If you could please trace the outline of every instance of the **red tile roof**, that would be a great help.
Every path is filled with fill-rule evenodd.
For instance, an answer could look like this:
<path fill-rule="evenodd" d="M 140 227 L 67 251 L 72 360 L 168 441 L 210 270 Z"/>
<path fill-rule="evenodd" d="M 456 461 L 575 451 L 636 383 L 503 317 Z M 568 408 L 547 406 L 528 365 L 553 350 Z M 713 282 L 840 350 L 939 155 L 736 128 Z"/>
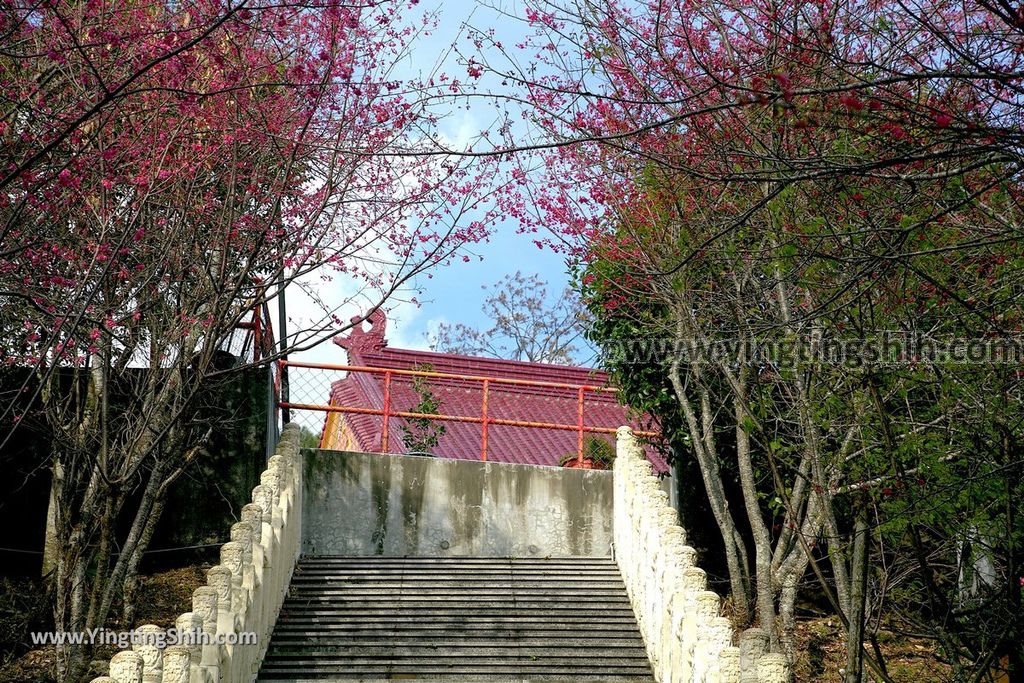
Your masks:
<path fill-rule="evenodd" d="M 428 364 L 434 372 L 598 387 L 607 386 L 608 374 L 593 369 L 391 348 L 384 337 L 386 318 L 380 310 L 369 316 L 370 330 L 357 325 L 347 337 L 335 337 L 334 342 L 348 351 L 348 365 L 413 370 Z M 578 397 L 576 388 L 542 387 L 492 383 L 489 390 L 488 411 L 489 418 L 577 425 Z M 557 466 L 562 456 L 577 452 L 577 433 L 573 431 L 491 424 L 488 431 L 488 461 Z M 426 381 L 443 414 L 480 417 L 482 412 L 482 383 L 473 380 L 431 377 Z M 355 372 L 331 384 L 332 405 L 382 409 L 384 401 L 383 375 Z M 481 424 L 444 421 L 445 431 L 434 451 L 436 456 L 458 459 L 479 459 L 481 447 Z M 584 423 L 588 426 L 614 428 L 626 423 L 637 426 L 611 392 L 587 392 L 584 401 Z M 381 416 L 345 414 L 345 419 L 360 447 L 367 451 L 380 451 Z M 420 401 L 409 376 L 393 375 L 391 383 L 391 411 L 409 411 Z M 389 418 L 389 452 L 405 452 L 401 429 L 404 418 Z M 665 459 L 650 448 L 648 455 L 658 472 L 668 471 Z M 595 435 L 614 444 L 614 435 Z"/>

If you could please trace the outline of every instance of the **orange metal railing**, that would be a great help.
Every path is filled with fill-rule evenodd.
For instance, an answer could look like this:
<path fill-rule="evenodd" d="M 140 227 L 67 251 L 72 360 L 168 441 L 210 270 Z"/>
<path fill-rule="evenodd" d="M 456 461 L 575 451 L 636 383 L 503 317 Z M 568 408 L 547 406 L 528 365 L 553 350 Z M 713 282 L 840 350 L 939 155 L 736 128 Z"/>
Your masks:
<path fill-rule="evenodd" d="M 384 376 L 382 408 L 302 403 L 279 401 L 281 409 L 321 411 L 327 413 L 343 413 L 382 416 L 381 453 L 389 452 L 389 418 L 415 418 L 442 421 L 481 424 L 481 443 L 480 460 L 486 461 L 488 450 L 488 428 L 492 425 L 571 431 L 577 432 L 577 461 L 582 463 L 584 455 L 584 435 L 588 433 L 603 434 L 614 434 L 618 428 L 587 425 L 585 419 L 585 397 L 587 393 L 603 394 L 616 392 L 613 388 L 565 383 L 446 373 L 431 371 L 343 365 L 306 363 L 279 359 L 279 377 L 288 367 L 356 373 L 360 372 Z M 393 376 L 404 376 L 458 380 L 482 384 L 481 415 L 474 416 L 392 410 L 392 380 Z M 491 417 L 489 413 L 489 395 L 491 387 L 498 384 L 529 387 L 567 389 L 575 391 L 577 395 L 577 424 L 553 423 Z M 637 430 L 633 433 L 642 437 L 659 437 L 658 432 Z"/>

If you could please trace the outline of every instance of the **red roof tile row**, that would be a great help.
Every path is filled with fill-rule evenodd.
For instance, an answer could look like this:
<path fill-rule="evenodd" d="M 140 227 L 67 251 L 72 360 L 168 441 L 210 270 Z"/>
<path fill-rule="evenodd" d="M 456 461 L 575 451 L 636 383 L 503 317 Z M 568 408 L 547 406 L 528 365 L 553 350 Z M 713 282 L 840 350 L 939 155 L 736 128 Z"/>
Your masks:
<path fill-rule="evenodd" d="M 349 365 L 404 370 L 429 369 L 441 373 L 597 387 L 607 386 L 608 374 L 594 369 L 485 358 L 433 352 L 389 348 L 384 337 L 386 319 L 380 310 L 370 316 L 371 327 L 367 332 L 358 324 L 347 337 L 336 337 L 334 342 L 347 350 Z M 526 386 L 491 382 L 488 397 L 488 418 L 576 425 L 578 420 L 578 394 L 576 388 Z M 555 466 L 563 456 L 577 453 L 577 432 L 544 428 L 490 424 L 488 430 L 488 461 Z M 441 414 L 480 418 L 484 392 L 480 381 L 431 377 L 425 383 L 439 404 Z M 331 385 L 331 405 L 384 409 L 384 374 L 352 372 Z M 433 452 L 435 456 L 459 459 L 480 459 L 482 427 L 479 423 L 443 421 L 445 430 Z M 615 428 L 623 424 L 637 425 L 611 392 L 586 392 L 584 402 L 584 424 L 591 427 Z M 345 419 L 362 451 L 381 451 L 382 416 L 345 414 Z M 420 400 L 410 376 L 392 375 L 389 408 L 394 411 L 410 411 Z M 406 453 L 402 429 L 405 418 L 389 418 L 389 452 Z M 652 448 L 647 454 L 658 472 L 668 471 L 664 458 Z M 614 434 L 594 435 L 614 444 Z"/>

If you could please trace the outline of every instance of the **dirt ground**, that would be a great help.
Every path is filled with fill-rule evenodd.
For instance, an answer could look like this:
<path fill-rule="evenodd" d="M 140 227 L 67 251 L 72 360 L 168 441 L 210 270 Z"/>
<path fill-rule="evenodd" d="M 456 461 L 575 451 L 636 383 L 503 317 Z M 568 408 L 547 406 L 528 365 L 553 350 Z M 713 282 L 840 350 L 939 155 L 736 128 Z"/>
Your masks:
<path fill-rule="evenodd" d="M 48 608 L 42 586 L 37 580 L 0 578 L 0 677 L 0 683 L 55 683 L 55 647 L 49 646 L 32 648 L 28 645 L 31 631 L 49 630 L 47 615 Z M 127 630 L 146 624 L 154 624 L 167 628 L 172 626 L 179 615 L 190 608 L 192 591 L 205 584 L 205 572 L 209 565 L 194 565 L 181 568 L 158 572 L 142 577 L 136 623 L 128 625 L 112 620 L 109 629 Z M 113 646 L 98 649 L 86 680 L 105 674 L 109 659 L 117 650 Z"/>
<path fill-rule="evenodd" d="M 799 653 L 794 669 L 796 681 L 820 681 L 824 683 L 842 683 L 846 654 L 841 625 L 836 616 L 803 620 L 797 623 L 797 649 Z M 950 668 L 935 659 L 935 650 L 928 641 L 898 636 L 889 631 L 880 630 L 878 634 L 879 648 L 883 654 L 888 675 L 896 683 L 937 683 L 951 680 Z M 875 679 L 868 669 L 868 680 Z"/>

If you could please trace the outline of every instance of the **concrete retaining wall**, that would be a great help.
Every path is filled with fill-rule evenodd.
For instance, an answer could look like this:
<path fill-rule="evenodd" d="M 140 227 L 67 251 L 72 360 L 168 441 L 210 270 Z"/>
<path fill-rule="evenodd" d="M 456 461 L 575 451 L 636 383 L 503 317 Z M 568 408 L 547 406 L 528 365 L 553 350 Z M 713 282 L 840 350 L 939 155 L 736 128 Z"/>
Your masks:
<path fill-rule="evenodd" d="M 208 571 L 208 585 L 195 590 L 192 611 L 180 616 L 174 635 L 152 625 L 139 629 L 170 643 L 184 635 L 184 642 L 166 647 L 141 642 L 111 658 L 108 676 L 93 679 L 93 683 L 248 683 L 257 674 L 299 555 L 347 555 L 606 556 L 612 544 L 658 683 L 788 683 L 792 677 L 784 655 L 766 653 L 767 634 L 754 628 L 737 635 L 720 612 L 720 596 L 707 590 L 705 573 L 695 565 L 695 555 L 662 486 L 627 426 L 619 429 L 614 473 L 608 472 L 333 451 L 303 451 L 300 459 L 297 427 L 289 426 L 252 496 L 253 502 L 242 509 L 242 520 L 231 528 L 231 541 L 221 548 L 221 564 Z M 256 644 L 226 644 L 244 633 L 255 633 Z"/>
<path fill-rule="evenodd" d="M 248 683 L 254 679 L 265 652 L 297 560 L 301 543 L 302 469 L 299 457 L 299 428 L 290 424 L 283 433 L 275 455 L 271 457 L 252 494 L 252 502 L 242 508 L 241 521 L 231 527 L 231 541 L 221 546 L 221 563 L 207 571 L 207 586 L 197 588 L 193 595 L 192 611 L 181 615 L 172 633 L 152 624 L 137 629 L 146 639 L 115 655 L 110 661 L 109 676 L 94 678 L 92 683 Z M 246 644 L 242 634 L 255 634 L 255 642 Z"/>
<path fill-rule="evenodd" d="M 686 544 L 686 533 L 680 525 L 676 511 L 668 505 L 668 498 L 629 428 L 621 427 L 617 435 L 617 455 L 614 467 L 614 543 L 616 562 L 623 577 L 658 683 L 714 682 L 719 683 L 788 683 L 792 678 L 785 655 L 766 653 L 767 635 L 758 629 L 749 629 L 737 637 L 728 619 L 721 615 L 720 596 L 708 590 L 705 572 L 695 565 L 696 551 Z"/>
<path fill-rule="evenodd" d="M 612 536 L 612 472 L 421 457 L 334 451 L 304 451 L 305 475 L 303 555 L 478 556 L 609 556 Z"/>

